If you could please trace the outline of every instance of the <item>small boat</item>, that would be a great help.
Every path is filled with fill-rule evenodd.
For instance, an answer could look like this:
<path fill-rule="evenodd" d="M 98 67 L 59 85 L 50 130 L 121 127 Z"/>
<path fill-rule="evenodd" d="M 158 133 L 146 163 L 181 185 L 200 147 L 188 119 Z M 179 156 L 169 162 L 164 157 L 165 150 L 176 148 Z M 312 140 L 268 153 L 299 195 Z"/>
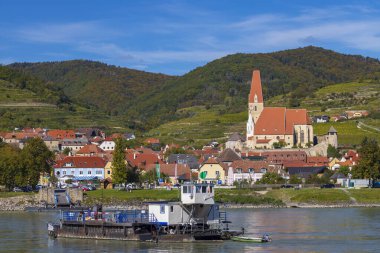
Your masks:
<path fill-rule="evenodd" d="M 271 242 L 271 238 L 267 235 L 265 235 L 261 237 L 251 237 L 239 236 L 235 236 L 231 237 L 231 240 L 235 241 L 244 242 L 261 243 Z"/>

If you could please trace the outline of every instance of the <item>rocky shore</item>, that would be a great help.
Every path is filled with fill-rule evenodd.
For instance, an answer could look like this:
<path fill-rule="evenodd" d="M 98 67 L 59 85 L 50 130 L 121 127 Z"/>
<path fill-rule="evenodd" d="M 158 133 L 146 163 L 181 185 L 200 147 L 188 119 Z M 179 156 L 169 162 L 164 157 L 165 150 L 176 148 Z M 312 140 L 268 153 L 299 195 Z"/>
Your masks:
<path fill-rule="evenodd" d="M 38 203 L 36 195 L 23 195 L 21 196 L 10 197 L 4 198 L 0 198 L 0 211 L 21 211 L 25 210 L 26 207 L 43 207 L 43 205 L 39 203 Z"/>

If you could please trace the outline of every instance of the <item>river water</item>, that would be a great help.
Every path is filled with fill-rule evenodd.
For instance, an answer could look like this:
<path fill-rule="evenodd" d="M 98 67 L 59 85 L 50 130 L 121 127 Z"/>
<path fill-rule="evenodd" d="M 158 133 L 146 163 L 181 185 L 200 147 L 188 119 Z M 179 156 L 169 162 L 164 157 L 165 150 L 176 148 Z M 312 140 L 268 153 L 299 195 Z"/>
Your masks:
<path fill-rule="evenodd" d="M 189 253 L 216 252 L 320 252 L 380 252 L 380 209 L 376 208 L 299 209 L 243 209 L 227 209 L 229 218 L 232 222 L 231 228 L 239 229 L 245 226 L 246 234 L 253 235 L 260 235 L 264 233 L 269 233 L 273 239 L 272 243 L 262 244 L 246 243 L 229 241 L 223 242 L 201 243 L 149 243 L 103 240 L 69 239 L 61 238 L 54 240 L 48 238 L 46 228 L 46 222 L 56 220 L 57 213 L 0 212 L 0 252 L 116 252 L 185 252 Z"/>

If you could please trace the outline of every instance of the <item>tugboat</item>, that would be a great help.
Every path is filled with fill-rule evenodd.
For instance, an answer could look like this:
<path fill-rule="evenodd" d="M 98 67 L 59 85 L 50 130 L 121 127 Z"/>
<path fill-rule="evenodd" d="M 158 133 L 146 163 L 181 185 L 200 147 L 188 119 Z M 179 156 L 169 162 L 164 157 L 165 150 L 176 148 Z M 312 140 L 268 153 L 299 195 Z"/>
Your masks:
<path fill-rule="evenodd" d="M 188 183 L 181 186 L 181 200 L 177 202 L 148 202 L 148 210 L 125 210 L 103 211 L 100 207 L 92 210 L 72 211 L 61 211 L 59 224 L 48 224 L 48 233 L 53 237 L 90 238 L 105 239 L 128 240 L 160 242 L 158 241 L 177 242 L 187 242 L 207 240 L 227 240 L 234 236 L 242 235 L 243 231 L 235 231 L 229 230 L 228 226 L 227 213 L 219 210 L 219 205 L 214 202 L 214 186 L 211 184 L 206 184 Z"/>

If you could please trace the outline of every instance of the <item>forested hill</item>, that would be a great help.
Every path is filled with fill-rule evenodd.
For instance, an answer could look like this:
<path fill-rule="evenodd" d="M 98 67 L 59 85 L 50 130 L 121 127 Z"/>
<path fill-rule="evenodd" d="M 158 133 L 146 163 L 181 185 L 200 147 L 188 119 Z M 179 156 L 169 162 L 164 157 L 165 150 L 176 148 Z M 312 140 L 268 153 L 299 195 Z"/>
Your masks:
<path fill-rule="evenodd" d="M 380 77 L 380 62 L 375 59 L 358 56 L 340 54 L 332 51 L 310 46 L 308 47 L 265 54 L 233 54 L 211 62 L 180 77 L 173 77 L 161 74 L 155 74 L 111 66 L 96 62 L 86 61 L 77 61 L 13 64 L 9 66 L 53 83 L 62 89 L 70 99 L 82 105 L 86 105 L 111 114 L 124 114 L 133 120 L 145 122 L 149 128 L 186 115 L 176 115 L 177 109 L 197 105 L 203 105 L 210 106 L 218 104 L 224 104 L 227 112 L 245 111 L 252 69 L 260 69 L 263 84 L 264 94 L 266 98 L 291 92 L 291 99 L 288 99 L 290 106 L 299 106 L 299 99 L 322 87 L 336 83 L 364 80 L 373 80 L 378 81 Z"/>
<path fill-rule="evenodd" d="M 134 103 L 135 98 L 141 96 L 141 94 L 157 86 L 161 86 L 165 81 L 176 79 L 168 75 L 151 73 L 132 69 L 118 67 L 97 62 L 82 60 L 70 60 L 72 61 L 32 63 L 15 63 L 8 66 L 14 69 L 20 70 L 27 74 L 35 76 L 40 79 L 45 81 L 54 83 L 58 88 L 63 90 L 66 95 L 73 101 L 83 106 L 105 112 L 111 115 L 123 114 L 127 112 L 129 107 Z"/>

